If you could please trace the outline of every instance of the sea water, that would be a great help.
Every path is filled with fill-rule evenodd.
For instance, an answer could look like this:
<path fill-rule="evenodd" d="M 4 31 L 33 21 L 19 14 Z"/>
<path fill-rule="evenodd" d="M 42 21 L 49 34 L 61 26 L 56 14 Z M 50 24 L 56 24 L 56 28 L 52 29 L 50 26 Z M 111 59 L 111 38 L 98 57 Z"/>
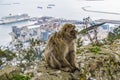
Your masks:
<path fill-rule="evenodd" d="M 77 20 L 81 20 L 85 17 L 90 16 L 93 20 L 98 19 L 105 19 L 120 20 L 120 15 L 108 14 L 101 13 L 85 12 L 82 8 L 82 7 L 89 6 L 91 7 L 87 8 L 91 10 L 102 11 L 111 12 L 120 13 L 120 4 L 119 6 L 120 0 L 87 0 L 89 1 L 85 0 L 0 0 L 0 18 L 6 16 L 8 16 L 10 14 L 14 15 L 19 14 L 27 13 L 29 16 L 34 17 L 46 16 L 50 16 L 58 18 L 72 19 Z M 26 25 L 31 23 L 27 22 L 20 22 L 9 24 L 4 25 L 0 25 L 0 45 L 5 45 L 11 41 L 11 36 L 9 34 L 12 30 L 12 26 L 21 26 Z M 56 6 L 51 6 L 53 7 L 48 9 L 47 6 L 50 4 L 54 4 Z M 37 8 L 38 6 L 42 7 L 41 9 Z"/>

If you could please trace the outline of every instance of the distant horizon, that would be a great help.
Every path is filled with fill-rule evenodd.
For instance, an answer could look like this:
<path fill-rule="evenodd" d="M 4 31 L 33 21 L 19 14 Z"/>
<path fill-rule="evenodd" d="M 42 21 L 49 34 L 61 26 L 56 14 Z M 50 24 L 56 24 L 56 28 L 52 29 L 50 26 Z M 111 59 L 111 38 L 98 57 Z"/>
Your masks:
<path fill-rule="evenodd" d="M 82 9 L 82 7 L 88 6 L 92 6 L 88 9 L 94 11 L 111 12 L 116 13 L 120 13 L 120 0 L 99 0 L 95 1 L 91 0 L 63 0 L 65 1 L 59 0 L 27 0 L 0 0 L 0 4 L 6 4 L 6 5 L 1 5 L 0 6 L 0 18 L 6 16 L 8 16 L 10 14 L 20 14 L 27 13 L 29 16 L 34 17 L 49 16 L 57 18 L 61 18 L 73 20 L 81 20 L 85 17 L 86 17 L 90 16 L 92 20 L 101 19 L 105 19 L 120 20 L 120 16 L 119 15 L 107 14 L 101 13 L 87 12 Z M 22 26 L 27 24 L 31 24 L 28 22 L 25 22 L 21 23 L 17 23 L 6 25 L 0 25 L 0 45 L 4 45 L 12 40 L 9 34 L 10 33 L 12 29 L 10 28 L 13 26 Z M 55 4 L 55 6 L 50 9 L 47 8 L 48 4 Z M 36 8 L 39 6 L 43 7 L 42 9 Z M 13 4 L 14 3 L 21 3 L 19 4 Z M 10 4 L 12 5 L 7 5 L 8 4 Z"/>

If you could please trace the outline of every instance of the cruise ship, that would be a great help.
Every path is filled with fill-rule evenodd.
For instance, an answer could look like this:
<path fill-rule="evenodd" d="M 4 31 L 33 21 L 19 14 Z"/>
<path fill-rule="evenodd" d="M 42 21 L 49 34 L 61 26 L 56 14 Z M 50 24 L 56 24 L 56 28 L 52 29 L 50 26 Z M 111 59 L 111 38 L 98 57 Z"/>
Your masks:
<path fill-rule="evenodd" d="M 30 19 L 30 15 L 29 17 L 28 14 L 15 15 L 13 15 L 9 14 L 9 16 L 3 17 L 1 18 L 0 23 L 1 24 L 6 24 L 16 22 L 27 20 L 28 20 Z"/>

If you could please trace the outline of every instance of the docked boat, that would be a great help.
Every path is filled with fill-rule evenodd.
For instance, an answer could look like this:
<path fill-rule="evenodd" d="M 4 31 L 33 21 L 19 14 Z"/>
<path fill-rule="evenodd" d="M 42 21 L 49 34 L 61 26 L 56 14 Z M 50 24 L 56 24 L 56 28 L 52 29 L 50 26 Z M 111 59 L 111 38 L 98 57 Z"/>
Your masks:
<path fill-rule="evenodd" d="M 55 6 L 55 4 L 48 4 L 48 6 Z"/>
<path fill-rule="evenodd" d="M 19 3 L 12 3 L 15 4 L 21 4 Z"/>
<path fill-rule="evenodd" d="M 11 15 L 11 13 L 9 16 L 3 17 L 1 18 L 0 23 L 1 24 L 6 24 L 16 22 L 28 20 L 30 19 L 30 15 L 29 17 L 28 14 L 15 15 Z"/>
<path fill-rule="evenodd" d="M 42 9 L 44 7 L 39 6 L 36 8 Z"/>
<path fill-rule="evenodd" d="M 53 7 L 47 6 L 47 9 L 51 9 Z"/>

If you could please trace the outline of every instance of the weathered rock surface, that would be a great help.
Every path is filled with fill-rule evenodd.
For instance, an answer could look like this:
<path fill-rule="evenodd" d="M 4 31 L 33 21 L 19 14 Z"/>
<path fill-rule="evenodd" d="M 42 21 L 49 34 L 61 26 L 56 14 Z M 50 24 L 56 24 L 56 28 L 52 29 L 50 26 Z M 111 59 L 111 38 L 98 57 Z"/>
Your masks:
<path fill-rule="evenodd" d="M 117 41 L 115 42 L 111 45 L 105 45 L 100 47 L 100 51 L 96 54 L 92 53 L 89 48 L 93 47 L 91 46 L 85 46 L 80 48 L 81 54 L 78 54 L 77 57 L 77 61 L 79 65 L 80 71 L 75 71 L 74 73 L 66 72 L 59 70 L 52 69 L 46 66 L 45 62 L 43 61 L 40 63 L 38 68 L 37 69 L 37 73 L 34 78 L 31 79 L 34 80 L 120 80 L 120 44 L 119 40 L 115 40 Z"/>
<path fill-rule="evenodd" d="M 32 77 L 31 80 L 120 80 L 120 40 L 116 40 L 113 44 L 109 45 L 104 45 L 98 48 L 101 50 L 96 53 L 92 52 L 90 49 L 94 47 L 89 45 L 87 46 L 81 47 L 78 49 L 80 53 L 78 54 L 77 55 L 77 62 L 79 65 L 79 67 L 80 71 L 75 71 L 74 73 L 66 72 L 60 70 L 54 69 L 50 69 L 52 68 L 48 67 L 44 60 L 43 61 L 39 61 L 41 62 L 35 66 L 32 67 L 32 68 L 25 70 L 23 74 Z M 11 80 L 11 78 L 13 75 L 14 74 L 21 72 L 20 71 L 18 67 L 7 67 L 2 70 L 0 70 L 0 80 Z"/>
<path fill-rule="evenodd" d="M 10 78 L 12 78 L 14 74 L 19 74 L 20 72 L 20 68 L 16 67 L 12 67 L 8 66 L 9 67 L 6 67 L 1 70 L 0 71 L 0 80 L 13 80 Z"/>

